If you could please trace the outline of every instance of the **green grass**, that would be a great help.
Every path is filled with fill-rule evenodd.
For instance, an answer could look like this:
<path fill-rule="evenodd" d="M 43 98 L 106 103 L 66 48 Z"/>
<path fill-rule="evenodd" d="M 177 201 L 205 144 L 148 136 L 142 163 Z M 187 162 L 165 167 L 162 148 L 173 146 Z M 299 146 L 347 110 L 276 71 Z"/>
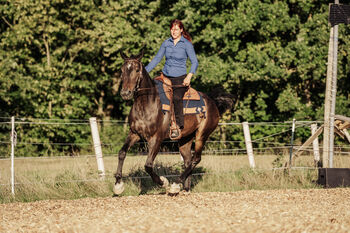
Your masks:
<path fill-rule="evenodd" d="M 55 158 L 15 159 L 15 196 L 11 196 L 11 187 L 7 185 L 0 185 L 0 203 L 17 202 L 27 202 L 48 199 L 74 199 L 88 197 L 111 197 L 114 183 L 113 175 L 117 166 L 117 157 L 105 157 L 104 161 L 106 172 L 106 180 L 100 180 L 97 171 L 96 161 L 94 157 L 53 157 Z M 255 189 L 285 189 L 316 188 L 317 169 L 295 169 L 291 170 L 273 169 L 277 160 L 281 161 L 281 156 L 265 155 L 255 157 L 256 169 L 250 170 L 247 156 L 213 156 L 205 155 L 195 171 L 192 181 L 192 192 L 225 192 Z M 126 187 L 123 195 L 164 194 L 165 190 L 155 185 L 144 170 L 144 164 L 147 156 L 128 156 L 124 164 L 123 174 Z M 156 160 L 154 168 L 158 174 L 167 176 L 170 182 L 175 179 L 174 175 L 178 175 L 182 170 L 182 162 L 179 155 L 159 155 Z M 10 184 L 10 160 L 1 160 L 0 165 L 0 184 Z M 343 156 L 337 156 L 335 160 L 335 167 L 350 167 L 350 158 Z M 313 160 L 309 155 L 296 159 L 296 166 L 313 166 Z M 282 159 L 287 160 L 287 156 Z"/>

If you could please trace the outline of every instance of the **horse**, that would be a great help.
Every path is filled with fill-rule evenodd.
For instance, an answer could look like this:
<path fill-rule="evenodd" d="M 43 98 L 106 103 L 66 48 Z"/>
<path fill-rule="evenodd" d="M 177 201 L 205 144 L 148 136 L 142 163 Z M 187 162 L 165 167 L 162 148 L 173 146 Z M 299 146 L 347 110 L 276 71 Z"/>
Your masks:
<path fill-rule="evenodd" d="M 122 170 L 124 161 L 128 150 L 137 142 L 142 138 L 147 141 L 149 150 L 145 165 L 145 170 L 150 176 L 154 183 L 167 189 L 167 194 L 178 194 L 181 190 L 181 186 L 186 191 L 190 191 L 191 181 L 191 175 L 195 167 L 200 163 L 202 151 L 206 141 L 210 135 L 216 128 L 222 113 L 232 106 L 232 98 L 219 98 L 223 96 L 216 96 L 216 101 L 200 91 L 206 105 L 206 112 L 205 117 L 198 115 L 184 115 L 184 127 L 182 130 L 182 136 L 178 141 L 179 150 L 184 162 L 184 170 L 173 184 L 169 191 L 169 182 L 164 176 L 160 176 L 155 173 L 153 169 L 153 163 L 160 149 L 161 144 L 164 140 L 169 138 L 171 115 L 169 112 L 163 112 L 159 95 L 154 81 L 149 75 L 141 61 L 143 54 L 143 50 L 137 55 L 131 55 L 129 58 L 125 53 L 120 52 L 124 62 L 121 68 L 121 81 L 122 81 L 120 94 L 123 100 L 134 100 L 129 114 L 128 121 L 130 130 L 124 144 L 118 154 L 118 166 L 115 175 L 115 184 L 113 190 L 116 196 L 120 195 L 124 190 L 124 184 L 122 180 Z M 191 146 L 195 138 L 194 154 L 191 153 Z"/>

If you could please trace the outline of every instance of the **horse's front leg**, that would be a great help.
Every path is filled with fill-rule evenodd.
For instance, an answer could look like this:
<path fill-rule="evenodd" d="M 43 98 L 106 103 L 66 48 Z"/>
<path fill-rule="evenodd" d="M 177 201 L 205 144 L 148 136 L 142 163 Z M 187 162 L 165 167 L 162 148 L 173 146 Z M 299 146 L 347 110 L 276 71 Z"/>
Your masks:
<path fill-rule="evenodd" d="M 162 139 L 157 136 L 152 136 L 148 141 L 149 151 L 147 159 L 145 164 L 145 168 L 146 172 L 150 175 L 153 181 L 154 182 L 159 185 L 165 187 L 168 185 L 168 180 L 164 177 L 160 177 L 154 172 L 153 168 L 153 164 L 156 157 L 159 151 L 162 140 Z"/>
<path fill-rule="evenodd" d="M 140 137 L 136 134 L 135 134 L 130 131 L 124 144 L 118 154 L 118 166 L 117 170 L 115 174 L 115 178 L 116 180 L 115 185 L 113 190 L 116 195 L 117 195 L 121 194 L 124 190 L 124 185 L 122 181 L 122 170 L 123 166 L 127 151 L 129 150 L 131 146 L 133 146 L 136 142 L 140 140 Z"/>

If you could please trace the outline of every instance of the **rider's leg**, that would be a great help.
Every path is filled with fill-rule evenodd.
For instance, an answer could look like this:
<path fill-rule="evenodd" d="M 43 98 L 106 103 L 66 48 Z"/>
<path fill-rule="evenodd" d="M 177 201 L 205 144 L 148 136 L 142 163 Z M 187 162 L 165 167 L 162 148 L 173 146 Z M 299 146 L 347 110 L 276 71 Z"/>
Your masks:
<path fill-rule="evenodd" d="M 174 78 L 171 79 L 173 87 L 173 95 L 174 111 L 177 125 L 178 125 L 181 130 L 184 126 L 183 106 L 183 97 L 188 88 L 184 86 L 178 87 L 183 84 L 183 81 L 186 76 L 185 74 L 184 76 L 182 76 Z"/>

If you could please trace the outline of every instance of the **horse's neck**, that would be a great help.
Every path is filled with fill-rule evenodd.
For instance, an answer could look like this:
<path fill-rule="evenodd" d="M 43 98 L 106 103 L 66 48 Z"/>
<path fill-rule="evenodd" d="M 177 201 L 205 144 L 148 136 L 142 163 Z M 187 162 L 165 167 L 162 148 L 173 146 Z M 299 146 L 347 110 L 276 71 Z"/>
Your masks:
<path fill-rule="evenodd" d="M 137 94 L 137 96 L 135 99 L 134 106 L 135 110 L 149 113 L 150 114 L 157 113 L 160 108 L 161 110 L 161 105 L 159 97 L 156 86 L 154 82 L 150 77 L 149 75 L 146 71 L 143 75 L 142 81 L 140 84 L 140 90 Z M 143 114 L 138 115 L 142 117 Z"/>
<path fill-rule="evenodd" d="M 151 91 L 151 89 L 155 89 L 156 88 L 155 84 L 151 78 L 150 76 L 144 68 L 143 71 L 143 77 L 140 87 L 143 88 L 149 88 Z"/>
<path fill-rule="evenodd" d="M 156 86 L 154 82 L 150 77 L 148 73 L 144 70 L 142 80 L 141 80 L 139 88 L 136 99 L 134 100 L 142 99 L 143 102 L 146 98 L 147 100 L 147 102 L 153 102 L 156 100 L 157 94 Z"/>

